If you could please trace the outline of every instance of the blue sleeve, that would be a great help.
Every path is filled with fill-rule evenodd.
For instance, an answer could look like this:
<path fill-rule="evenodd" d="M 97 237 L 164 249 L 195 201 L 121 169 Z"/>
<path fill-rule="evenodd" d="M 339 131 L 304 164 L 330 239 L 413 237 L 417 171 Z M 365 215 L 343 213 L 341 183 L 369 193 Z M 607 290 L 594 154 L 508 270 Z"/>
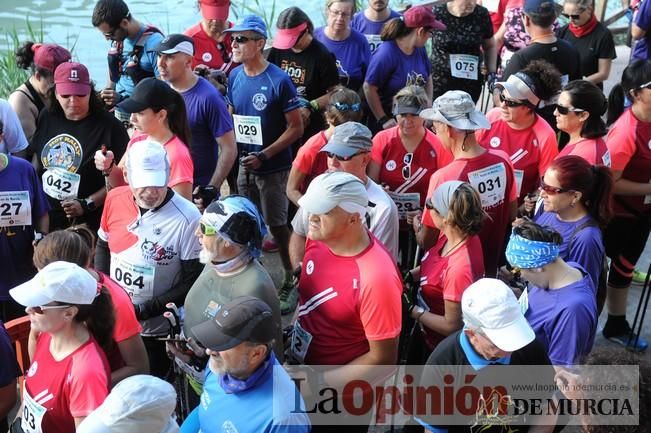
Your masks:
<path fill-rule="evenodd" d="M 159 77 L 160 75 L 157 64 L 157 60 L 158 54 L 155 49 L 163 39 L 163 35 L 159 33 L 154 33 L 149 37 L 148 37 L 145 43 L 145 51 L 144 55 L 146 55 L 149 61 L 152 66 L 152 70 L 156 77 Z"/>
<path fill-rule="evenodd" d="M 364 81 L 364 77 L 365 77 L 368 70 L 371 57 L 371 51 L 370 46 L 367 40 L 362 35 L 362 39 L 364 43 L 362 44 L 363 48 L 363 52 L 362 71 L 363 77 L 362 82 Z"/>
<path fill-rule="evenodd" d="M 590 276 L 594 285 L 595 291 L 598 286 L 600 276 L 602 269 L 604 253 L 604 249 L 601 231 L 596 227 L 587 227 L 577 233 L 571 243 L 571 248 L 567 256 L 569 261 L 575 262 L 582 266 Z"/>
<path fill-rule="evenodd" d="M 50 205 L 44 192 L 40 181 L 33 166 L 29 165 L 28 167 L 29 171 L 28 175 L 32 189 L 32 222 L 34 223 L 36 218 L 40 217 L 47 213 L 50 209 Z"/>
<path fill-rule="evenodd" d="M 378 48 L 371 58 L 366 75 L 365 81 L 370 84 L 381 88 L 385 86 L 394 70 L 392 58 L 389 45 L 392 42 L 385 42 Z"/>
<path fill-rule="evenodd" d="M 651 29 L 651 11 L 649 10 L 651 7 L 651 2 L 647 1 L 643 1 L 637 14 L 635 20 L 635 24 L 643 30 L 647 31 Z"/>
<path fill-rule="evenodd" d="M 198 433 L 200 430 L 199 416 L 198 413 L 199 407 L 196 407 L 186 418 L 180 428 L 180 433 Z"/>
<path fill-rule="evenodd" d="M 12 383 L 17 377 L 21 375 L 20 369 L 16 359 L 16 355 L 13 348 L 11 341 L 2 321 L 0 321 L 0 365 L 3 365 L 0 369 L 0 387 L 6 386 Z"/>
<path fill-rule="evenodd" d="M 233 125 L 231 116 L 226 105 L 226 102 L 223 96 L 218 92 L 211 92 L 210 97 L 205 101 L 209 104 L 206 108 L 206 113 L 207 121 L 214 137 L 221 137 L 226 133 L 233 130 Z M 212 86 L 210 83 L 206 83 L 207 84 Z"/>

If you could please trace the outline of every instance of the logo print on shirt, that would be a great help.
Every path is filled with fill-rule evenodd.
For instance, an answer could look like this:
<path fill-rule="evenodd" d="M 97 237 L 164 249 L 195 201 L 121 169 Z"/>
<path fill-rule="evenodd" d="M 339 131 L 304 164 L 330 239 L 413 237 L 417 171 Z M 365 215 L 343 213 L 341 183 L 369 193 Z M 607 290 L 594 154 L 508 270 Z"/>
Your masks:
<path fill-rule="evenodd" d="M 48 141 L 43 148 L 41 152 L 41 164 L 46 169 L 55 167 L 59 167 L 75 174 L 78 170 L 83 158 L 83 150 L 80 143 L 75 137 L 68 134 L 59 134 Z"/>
<path fill-rule="evenodd" d="M 165 260 L 171 260 L 178 254 L 171 248 L 166 248 L 160 245 L 156 242 L 150 241 L 145 239 L 141 246 L 142 257 L 148 260 L 152 260 L 158 262 Z"/>
<path fill-rule="evenodd" d="M 239 432 L 233 423 L 229 420 L 227 420 L 222 424 L 222 428 L 225 433 L 239 433 Z"/>
<path fill-rule="evenodd" d="M 38 366 L 38 361 L 34 361 L 31 366 L 30 366 L 28 371 L 27 374 L 28 377 L 32 377 L 37 372 Z"/>
<path fill-rule="evenodd" d="M 314 262 L 311 260 L 309 260 L 306 266 L 306 271 L 307 275 L 311 275 L 313 273 L 314 269 Z"/>
<path fill-rule="evenodd" d="M 422 87 L 426 86 L 425 85 L 427 80 L 426 79 L 423 75 L 415 71 L 412 71 L 408 73 L 406 81 L 405 86 L 414 85 Z"/>
<path fill-rule="evenodd" d="M 385 167 L 388 171 L 392 171 L 396 169 L 397 165 L 395 161 L 394 160 L 390 160 L 386 162 Z"/>
<path fill-rule="evenodd" d="M 495 148 L 499 147 L 501 143 L 501 139 L 498 137 L 492 137 L 490 140 L 490 146 L 494 148 Z"/>
<path fill-rule="evenodd" d="M 256 110 L 260 111 L 264 110 L 267 106 L 267 96 L 262 93 L 257 93 L 253 96 L 252 101 L 253 105 Z"/>
<path fill-rule="evenodd" d="M 533 140 L 533 145 L 534 147 L 538 147 L 538 140 L 536 139 Z"/>
<path fill-rule="evenodd" d="M 204 52 L 202 55 L 202 60 L 206 62 L 210 62 L 212 59 L 212 54 L 208 52 Z"/>

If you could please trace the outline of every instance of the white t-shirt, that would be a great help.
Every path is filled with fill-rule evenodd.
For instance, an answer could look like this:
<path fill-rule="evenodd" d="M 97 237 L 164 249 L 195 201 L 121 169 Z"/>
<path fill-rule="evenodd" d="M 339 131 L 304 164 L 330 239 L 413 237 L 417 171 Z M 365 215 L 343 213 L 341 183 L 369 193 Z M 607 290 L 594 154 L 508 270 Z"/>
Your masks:
<path fill-rule="evenodd" d="M 19 120 L 16 114 L 9 103 L 5 99 L 0 99 L 0 119 L 4 125 L 4 139 L 0 141 L 0 153 L 16 153 L 28 148 L 28 143 Z"/>

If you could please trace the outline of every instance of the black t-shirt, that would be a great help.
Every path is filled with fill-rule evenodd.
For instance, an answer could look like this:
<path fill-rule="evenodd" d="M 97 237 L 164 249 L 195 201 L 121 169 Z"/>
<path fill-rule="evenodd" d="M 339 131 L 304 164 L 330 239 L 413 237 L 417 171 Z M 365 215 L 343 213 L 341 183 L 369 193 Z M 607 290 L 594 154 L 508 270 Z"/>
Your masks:
<path fill-rule="evenodd" d="M 335 57 L 319 40 L 313 39 L 309 46 L 299 54 L 290 49 L 282 50 L 271 48 L 268 55 L 268 61 L 279 67 L 289 75 L 297 90 L 298 95 L 310 101 L 323 95 L 332 87 L 340 83 Z M 320 113 L 312 113 L 309 124 L 304 133 L 304 138 L 308 138 L 326 127 L 323 117 Z"/>
<path fill-rule="evenodd" d="M 472 386 L 481 388 L 481 383 L 493 383 L 489 378 L 496 373 L 504 375 L 504 370 L 508 371 L 509 377 L 526 377 L 531 372 L 526 372 L 518 368 L 518 366 L 542 366 L 542 377 L 537 377 L 535 382 L 554 384 L 554 370 L 543 346 L 537 339 L 526 346 L 512 353 L 508 365 L 489 365 L 479 369 L 471 368 L 472 364 L 461 345 L 460 339 L 463 329 L 450 335 L 441 342 L 434 350 L 426 362 L 420 383 L 421 387 L 437 386 L 443 390 L 444 384 L 444 375 L 449 372 L 448 368 L 442 366 L 459 366 L 458 370 L 454 373 L 454 377 L 463 379 L 469 371 L 476 376 L 472 381 Z M 500 424 L 499 419 L 495 418 L 495 424 L 470 427 L 475 420 L 474 414 L 468 418 L 469 426 L 455 425 L 442 426 L 438 424 L 435 416 L 418 416 L 421 421 L 433 426 L 447 428 L 449 433 L 467 433 L 480 431 L 484 433 L 493 433 L 510 431 L 521 433 L 528 431 L 529 426 L 513 424 L 509 426 Z M 518 398 L 518 395 L 511 394 L 511 398 Z"/>
<path fill-rule="evenodd" d="M 40 178 L 48 167 L 59 166 L 80 176 L 77 198 L 84 199 L 105 186 L 104 176 L 94 165 L 94 153 L 104 145 L 115 154 L 115 161 L 119 161 L 125 152 L 129 137 L 121 122 L 110 114 L 104 111 L 92 114 L 81 120 L 75 121 L 69 120 L 63 116 L 53 115 L 47 110 L 42 110 L 39 116 L 38 125 L 32 140 L 32 147 L 38 158 L 38 173 Z M 70 224 L 65 215 L 58 199 L 47 196 L 51 207 L 50 214 L 50 230 L 64 228 Z M 101 207 L 95 211 L 78 219 L 76 223 L 86 222 L 94 229 L 98 228 L 101 211 Z"/>
<path fill-rule="evenodd" d="M 564 26 L 559 30 L 558 37 L 568 42 L 578 50 L 580 58 L 580 69 L 583 77 L 590 76 L 598 71 L 598 59 L 612 59 L 616 58 L 616 52 L 612 33 L 599 21 L 593 31 L 584 37 L 578 38 L 569 30 L 569 25 Z M 603 89 L 603 84 L 599 82 L 599 87 Z"/>
<path fill-rule="evenodd" d="M 509 76 L 521 70 L 528 65 L 531 61 L 540 59 L 545 60 L 556 66 L 562 76 L 562 84 L 564 85 L 573 80 L 582 78 L 580 69 L 579 52 L 568 42 L 562 39 L 557 39 L 555 43 L 544 44 L 536 42 L 516 52 L 507 65 L 502 80 L 506 81 Z"/>

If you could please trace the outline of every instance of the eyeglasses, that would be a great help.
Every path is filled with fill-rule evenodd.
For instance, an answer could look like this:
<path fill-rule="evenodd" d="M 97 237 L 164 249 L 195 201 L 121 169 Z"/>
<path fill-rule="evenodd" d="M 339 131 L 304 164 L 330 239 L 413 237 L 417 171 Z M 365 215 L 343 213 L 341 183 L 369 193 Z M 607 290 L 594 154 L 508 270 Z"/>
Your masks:
<path fill-rule="evenodd" d="M 572 107 L 568 107 L 557 104 L 556 108 L 559 114 L 563 115 L 567 115 L 570 112 L 576 112 L 576 113 L 580 112 L 584 112 L 585 110 Z"/>
<path fill-rule="evenodd" d="M 571 189 L 567 189 L 558 187 L 554 187 L 546 184 L 545 183 L 542 177 L 540 180 L 540 184 L 539 189 L 550 195 L 554 195 L 562 193 L 570 192 L 574 191 Z"/>
<path fill-rule="evenodd" d="M 200 232 L 204 235 L 209 236 L 216 235 L 217 231 L 215 227 L 210 225 L 208 225 L 202 222 L 199 223 Z"/>
<path fill-rule="evenodd" d="M 103 32 L 103 34 L 106 38 L 113 39 L 117 31 L 121 29 L 121 28 L 118 24 L 118 27 L 117 27 L 112 30 L 108 32 Z M 129 12 L 120 20 L 120 24 L 124 19 L 130 20 L 131 16 L 130 12 Z"/>
<path fill-rule="evenodd" d="M 426 198 L 425 205 L 426 209 L 431 210 L 435 210 L 435 209 L 432 203 L 430 198 L 428 198 L 427 200 Z"/>
<path fill-rule="evenodd" d="M 350 18 L 352 15 L 353 14 L 341 11 L 333 10 L 329 8 L 328 9 L 329 13 L 334 16 L 344 18 Z"/>
<path fill-rule="evenodd" d="M 501 92 L 499 95 L 499 99 L 501 103 L 508 107 L 515 108 L 513 107 L 518 107 L 526 105 L 526 103 L 524 102 L 513 100 L 507 99 Z"/>
<path fill-rule="evenodd" d="M 256 41 L 261 39 L 263 38 L 251 38 L 241 35 L 237 35 L 232 38 L 232 41 L 236 42 L 238 44 L 244 44 L 250 41 Z"/>
<path fill-rule="evenodd" d="M 344 157 L 342 156 L 337 155 L 331 152 L 326 152 L 328 158 L 333 158 L 337 160 L 337 161 L 344 162 L 349 161 L 356 157 L 357 156 L 368 152 L 359 152 L 349 156 Z"/>
<path fill-rule="evenodd" d="M 413 159 L 413 154 L 411 151 L 410 153 L 406 153 L 404 157 L 403 158 L 403 163 L 404 165 L 402 169 L 402 173 L 403 179 L 407 180 L 411 178 L 411 167 Z"/>
<path fill-rule="evenodd" d="M 39 306 L 31 307 L 32 311 L 37 314 L 41 315 L 45 313 L 43 312 L 46 310 L 61 309 L 70 307 L 73 305 L 65 304 L 63 305 L 43 306 Z"/>

